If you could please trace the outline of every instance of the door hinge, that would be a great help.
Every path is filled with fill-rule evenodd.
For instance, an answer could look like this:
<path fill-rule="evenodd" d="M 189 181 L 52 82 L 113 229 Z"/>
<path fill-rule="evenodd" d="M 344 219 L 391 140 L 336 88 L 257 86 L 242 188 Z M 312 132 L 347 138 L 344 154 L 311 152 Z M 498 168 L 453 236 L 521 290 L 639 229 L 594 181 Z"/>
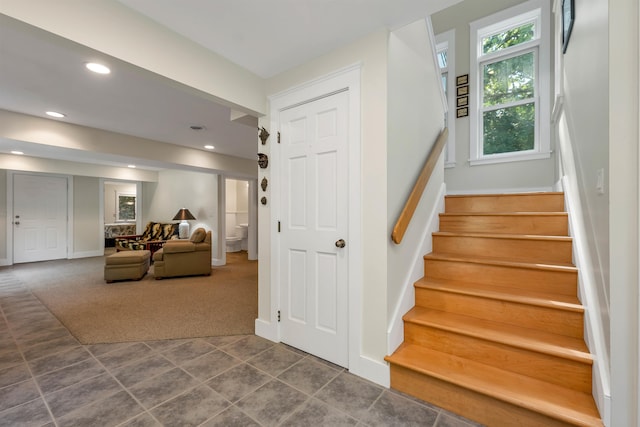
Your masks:
<path fill-rule="evenodd" d="M 280 322 L 281 320 L 281 312 L 279 309 L 277 312 L 277 321 Z"/>
<path fill-rule="evenodd" d="M 278 221 L 278 232 L 281 232 L 281 223 L 282 222 Z"/>
<path fill-rule="evenodd" d="M 278 130 L 277 137 L 277 143 L 280 144 L 281 138 L 280 130 L 279 132 Z"/>

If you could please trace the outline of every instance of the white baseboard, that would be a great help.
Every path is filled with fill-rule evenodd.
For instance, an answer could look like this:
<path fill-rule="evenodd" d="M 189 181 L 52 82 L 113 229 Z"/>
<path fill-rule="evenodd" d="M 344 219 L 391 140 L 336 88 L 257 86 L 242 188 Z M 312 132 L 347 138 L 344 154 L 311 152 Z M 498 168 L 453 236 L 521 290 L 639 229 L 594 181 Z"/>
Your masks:
<path fill-rule="evenodd" d="M 572 238 L 574 263 L 579 271 L 578 280 L 578 289 L 580 301 L 586 307 L 584 324 L 585 328 L 585 341 L 589 350 L 594 357 L 594 363 L 592 371 L 593 387 L 593 395 L 603 421 L 605 425 L 609 425 L 611 409 L 611 393 L 610 360 L 608 356 L 604 326 L 599 316 L 602 311 L 600 307 L 602 303 L 599 299 L 595 287 L 596 280 L 594 276 L 595 267 L 592 262 L 587 245 L 586 229 L 582 219 L 583 215 L 578 191 L 566 174 L 562 179 L 562 185 L 565 196 L 565 205 L 569 221 L 569 231 Z"/>
<path fill-rule="evenodd" d="M 224 266 L 225 264 L 225 263 L 222 259 L 216 258 L 212 258 L 212 266 Z"/>
<path fill-rule="evenodd" d="M 104 250 L 96 250 L 92 251 L 74 252 L 69 259 L 75 259 L 93 257 L 104 256 Z"/>
<path fill-rule="evenodd" d="M 387 332 L 387 354 L 392 354 L 400 345 L 404 339 L 404 324 L 402 318 L 415 304 L 415 294 L 414 283 L 424 276 L 424 263 L 423 256 L 432 250 L 432 243 L 431 234 L 439 230 L 439 213 L 444 212 L 444 196 L 446 192 L 446 187 L 443 183 L 437 196 L 437 202 L 433 207 L 428 219 L 425 227 L 422 231 L 420 240 L 424 243 L 417 248 L 413 255 L 412 263 L 413 267 L 404 279 L 402 294 L 391 318 Z"/>
<path fill-rule="evenodd" d="M 374 360 L 366 356 L 360 355 L 355 361 L 349 360 L 349 372 L 377 384 L 388 388 L 390 384 L 390 370 L 387 363 Z M 255 335 L 274 342 L 280 342 L 280 337 L 278 336 L 277 325 L 273 322 L 269 322 L 258 318 L 255 321 Z"/>
<path fill-rule="evenodd" d="M 8 266 L 12 265 L 11 261 L 7 258 L 3 258 L 5 259 L 0 259 L 0 266 Z"/>
<path fill-rule="evenodd" d="M 360 355 L 357 361 L 350 361 L 349 372 L 384 387 L 389 388 L 390 386 L 390 367 L 386 362 L 377 361 L 363 355 Z"/>
<path fill-rule="evenodd" d="M 277 330 L 277 326 L 272 322 L 268 322 L 259 318 L 255 320 L 255 335 L 269 340 L 275 342 L 280 342 Z"/>

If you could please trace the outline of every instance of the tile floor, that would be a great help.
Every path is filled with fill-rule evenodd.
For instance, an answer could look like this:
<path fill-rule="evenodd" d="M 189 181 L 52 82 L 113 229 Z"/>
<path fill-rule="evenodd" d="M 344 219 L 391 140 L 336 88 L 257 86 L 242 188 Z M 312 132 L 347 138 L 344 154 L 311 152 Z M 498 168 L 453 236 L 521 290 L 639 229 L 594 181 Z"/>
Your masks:
<path fill-rule="evenodd" d="M 361 379 L 336 366 L 283 344 L 276 344 L 256 336 L 232 336 L 130 343 L 81 345 L 29 290 L 7 269 L 0 269 L 0 426 L 208 426 L 409 426 L 470 427 L 476 424 L 433 406 Z"/>

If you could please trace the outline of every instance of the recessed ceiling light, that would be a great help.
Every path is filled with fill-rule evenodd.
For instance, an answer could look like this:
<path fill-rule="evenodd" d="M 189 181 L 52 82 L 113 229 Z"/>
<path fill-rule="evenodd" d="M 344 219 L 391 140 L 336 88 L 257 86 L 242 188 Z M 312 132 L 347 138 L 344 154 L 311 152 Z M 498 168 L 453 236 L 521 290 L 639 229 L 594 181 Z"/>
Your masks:
<path fill-rule="evenodd" d="M 213 150 L 215 147 L 212 145 L 205 145 L 204 148 L 209 150 Z"/>
<path fill-rule="evenodd" d="M 127 166 L 129 167 L 127 168 L 133 168 L 131 169 L 136 168 L 136 165 L 131 164 Z"/>
<path fill-rule="evenodd" d="M 47 111 L 46 114 L 52 117 L 58 118 L 62 118 L 66 117 L 66 115 L 62 113 L 53 111 Z"/>
<path fill-rule="evenodd" d="M 12 152 L 11 150 L 11 154 L 17 155 L 21 155 L 25 154 L 21 151 L 13 150 Z"/>
<path fill-rule="evenodd" d="M 90 62 L 85 64 L 86 68 L 93 72 L 100 74 L 109 74 L 111 71 L 108 67 L 102 64 Z"/>

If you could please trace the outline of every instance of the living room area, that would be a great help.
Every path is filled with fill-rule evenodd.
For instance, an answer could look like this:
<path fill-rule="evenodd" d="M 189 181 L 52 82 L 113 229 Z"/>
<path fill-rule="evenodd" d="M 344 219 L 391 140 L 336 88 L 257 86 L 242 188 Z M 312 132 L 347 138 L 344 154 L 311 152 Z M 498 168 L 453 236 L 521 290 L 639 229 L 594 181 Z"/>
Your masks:
<path fill-rule="evenodd" d="M 219 174 L 177 170 L 156 171 L 157 181 L 119 180 L 78 175 L 63 177 L 68 183 L 67 201 L 61 204 L 68 209 L 61 215 L 69 218 L 68 227 L 61 234 L 68 239 L 65 256 L 20 261 L 14 254 L 14 240 L 20 236 L 17 232 L 11 240 L 0 246 L 9 256 L 0 258 L 18 260 L 9 266 L 12 271 L 25 275 L 24 283 L 34 283 L 32 291 L 42 298 L 54 314 L 73 330 L 73 319 L 78 319 L 78 326 L 94 324 L 87 329 L 95 338 L 83 338 L 81 331 L 75 334 L 82 343 L 145 338 L 140 336 L 127 336 L 128 331 L 149 331 L 157 326 L 156 339 L 183 338 L 193 336 L 252 333 L 257 312 L 257 261 L 248 250 L 227 253 L 225 241 L 226 199 L 225 177 Z M 108 241 L 116 236 L 104 232 L 117 226 L 140 235 L 149 222 L 180 224 L 174 217 L 184 207 L 190 210 L 194 219 L 188 221 L 187 239 L 177 243 L 187 243 L 194 232 L 199 229 L 210 236 L 209 276 L 203 271 L 192 277 L 170 277 L 156 281 L 153 264 L 139 281 L 117 281 L 108 284 L 105 280 L 105 259 L 117 251 Z M 13 191 L 23 177 L 36 178 L 38 185 L 45 187 L 46 180 L 60 177 L 46 174 L 0 170 L 0 188 Z M 244 217 L 251 224 L 248 201 L 249 181 L 234 181 L 244 186 Z M 6 218 L 19 215 L 20 207 L 8 205 Z M 110 336 L 114 331 L 125 334 L 117 338 Z M 0 199 L 15 200 L 6 193 Z M 221 301 L 224 309 L 210 310 L 214 306 L 220 306 Z M 255 234 L 255 221 L 249 227 Z M 120 201 L 124 209 L 115 209 Z M 232 207 L 236 210 L 235 196 Z M 123 319 L 119 327 L 117 318 Z M 21 221 L 30 220 L 23 216 Z"/>

